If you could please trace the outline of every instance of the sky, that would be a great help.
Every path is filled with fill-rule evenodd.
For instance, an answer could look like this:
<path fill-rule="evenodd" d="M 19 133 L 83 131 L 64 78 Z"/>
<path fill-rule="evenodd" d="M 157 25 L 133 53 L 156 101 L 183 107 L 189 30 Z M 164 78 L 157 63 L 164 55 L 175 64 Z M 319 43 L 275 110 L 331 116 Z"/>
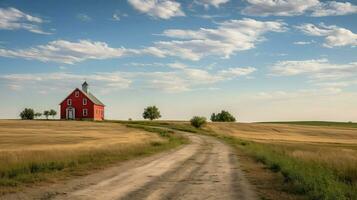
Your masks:
<path fill-rule="evenodd" d="M 106 119 L 141 119 L 144 107 L 151 105 L 159 106 L 163 119 L 186 120 L 196 115 L 209 117 L 211 113 L 227 109 L 241 122 L 306 120 L 357 121 L 357 0 L 334 1 L 312 0 L 112 0 L 102 1 L 94 0 L 58 1 L 38 0 L 34 1 L 0 0 L 0 118 L 18 118 L 19 112 L 28 106 L 40 112 L 46 109 L 59 109 L 59 104 L 68 94 L 85 81 L 89 82 L 89 90 L 106 105 Z"/>

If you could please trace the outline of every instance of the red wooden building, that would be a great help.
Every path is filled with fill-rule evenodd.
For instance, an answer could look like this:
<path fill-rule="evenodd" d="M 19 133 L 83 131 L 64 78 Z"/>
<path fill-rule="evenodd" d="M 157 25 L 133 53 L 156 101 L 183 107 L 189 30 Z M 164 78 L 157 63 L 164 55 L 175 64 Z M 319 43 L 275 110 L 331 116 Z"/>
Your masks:
<path fill-rule="evenodd" d="M 85 81 L 82 85 L 82 89 L 77 88 L 66 97 L 60 104 L 61 115 L 61 119 L 74 120 L 83 120 L 81 119 L 90 120 L 104 120 L 104 109 L 105 105 L 100 101 L 92 94 L 88 90 L 88 85 Z"/>

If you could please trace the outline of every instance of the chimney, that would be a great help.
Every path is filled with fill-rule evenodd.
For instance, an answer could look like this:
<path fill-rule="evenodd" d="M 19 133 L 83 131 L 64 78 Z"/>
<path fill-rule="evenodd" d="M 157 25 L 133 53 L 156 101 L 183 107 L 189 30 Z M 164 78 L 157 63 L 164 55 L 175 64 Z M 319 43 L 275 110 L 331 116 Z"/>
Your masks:
<path fill-rule="evenodd" d="M 88 93 L 88 86 L 89 86 L 87 82 L 85 81 L 82 85 L 82 90 L 86 93 Z"/>

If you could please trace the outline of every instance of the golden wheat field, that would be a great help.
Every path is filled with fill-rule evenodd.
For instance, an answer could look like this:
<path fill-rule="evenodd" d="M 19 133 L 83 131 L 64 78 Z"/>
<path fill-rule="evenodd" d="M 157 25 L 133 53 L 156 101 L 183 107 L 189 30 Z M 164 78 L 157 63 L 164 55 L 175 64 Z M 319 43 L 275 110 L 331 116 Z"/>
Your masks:
<path fill-rule="evenodd" d="M 10 120 L 0 120 L 0 186 L 14 186 L 20 183 L 37 181 L 38 178 L 44 178 L 36 174 L 58 171 L 63 171 L 66 169 L 74 169 L 88 165 L 99 166 L 108 163 L 127 159 L 135 155 L 143 154 L 150 149 L 154 143 L 165 143 L 164 139 L 156 134 L 151 133 L 136 129 L 128 128 L 124 125 L 116 123 L 103 123 L 79 121 L 54 121 L 34 120 L 30 121 Z"/>
<path fill-rule="evenodd" d="M 127 145 L 142 143 L 148 140 L 159 139 L 157 135 L 148 133 L 140 130 L 130 129 L 123 125 L 116 123 L 97 123 L 81 121 L 30 121 L 8 120 L 0 120 L 0 152 L 4 153 L 12 151 L 35 151 L 59 150 L 63 151 L 70 150 L 79 150 L 85 148 L 101 148 L 116 144 Z"/>
<path fill-rule="evenodd" d="M 316 126 L 293 125 L 287 124 L 244 123 L 209 123 L 207 128 L 214 131 L 218 133 L 222 133 L 237 137 L 261 142 L 265 142 L 300 143 L 319 143 L 324 144 L 328 143 L 330 144 L 357 145 L 357 129 L 355 128 L 332 127 Z"/>

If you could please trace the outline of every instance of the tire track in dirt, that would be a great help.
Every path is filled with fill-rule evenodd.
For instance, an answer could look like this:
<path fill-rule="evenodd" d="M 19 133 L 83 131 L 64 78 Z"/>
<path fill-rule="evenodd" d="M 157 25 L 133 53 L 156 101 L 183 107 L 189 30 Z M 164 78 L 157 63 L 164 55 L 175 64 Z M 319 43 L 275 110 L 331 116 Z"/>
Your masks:
<path fill-rule="evenodd" d="M 128 200 L 146 199 L 150 200 L 167 199 L 183 199 L 187 200 L 196 199 L 233 199 L 250 200 L 256 198 L 238 165 L 237 158 L 230 147 L 223 143 L 211 137 L 180 132 L 185 135 L 191 140 L 190 144 L 176 150 L 133 161 L 129 161 L 119 166 L 104 170 L 95 174 L 73 180 L 61 185 L 53 186 L 48 189 L 38 190 L 34 192 L 17 196 L 8 199 L 52 199 L 61 200 L 65 199 L 78 200 L 115 200 L 119 199 Z M 28 197 L 26 198 L 15 198 L 17 197 Z"/>

